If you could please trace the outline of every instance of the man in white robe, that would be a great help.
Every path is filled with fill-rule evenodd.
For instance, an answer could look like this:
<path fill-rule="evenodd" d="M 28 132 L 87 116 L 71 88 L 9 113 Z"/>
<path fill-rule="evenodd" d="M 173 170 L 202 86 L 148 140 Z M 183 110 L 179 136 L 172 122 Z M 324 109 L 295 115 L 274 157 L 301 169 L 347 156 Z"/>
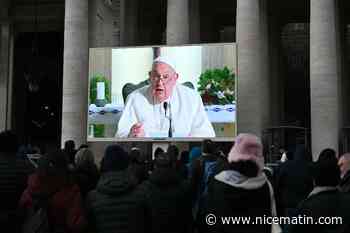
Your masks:
<path fill-rule="evenodd" d="M 153 61 L 152 69 L 149 73 L 151 84 L 134 91 L 128 96 L 124 110 L 118 124 L 118 129 L 115 137 L 209 137 L 215 137 L 215 133 L 206 113 L 200 96 L 196 91 L 183 85 L 176 83 L 179 76 L 176 72 L 172 61 L 166 57 L 159 57 Z"/>

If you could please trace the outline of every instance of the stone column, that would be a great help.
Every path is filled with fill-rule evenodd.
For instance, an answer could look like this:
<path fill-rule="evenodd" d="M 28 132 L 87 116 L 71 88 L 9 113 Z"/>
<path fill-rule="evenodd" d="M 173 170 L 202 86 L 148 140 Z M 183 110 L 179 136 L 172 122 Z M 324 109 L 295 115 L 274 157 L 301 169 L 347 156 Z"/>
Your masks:
<path fill-rule="evenodd" d="M 188 44 L 190 39 L 189 30 L 189 4 L 188 0 L 167 0 L 167 17 L 166 40 L 167 45 L 173 45 Z"/>
<path fill-rule="evenodd" d="M 134 46 L 137 44 L 138 38 L 138 6 L 138 2 L 135 0 L 121 0 L 120 3 L 120 44 L 123 46 Z"/>
<path fill-rule="evenodd" d="M 62 118 L 62 123 L 61 146 L 63 146 L 66 140 L 74 140 L 78 146 L 79 145 L 86 142 L 87 132 L 88 83 L 88 55 L 89 51 L 88 40 L 88 0 L 65 0 L 65 21 L 64 44 L 64 55 L 63 78 L 63 95 Z"/>
<path fill-rule="evenodd" d="M 199 0 L 190 0 L 190 8 L 189 6 L 190 12 L 189 14 L 190 20 L 189 19 L 190 24 L 190 42 L 193 43 L 197 44 L 201 42 L 200 35 L 200 5 Z"/>
<path fill-rule="evenodd" d="M 10 25 L 8 21 L 8 1 L 2 1 L 0 4 L 0 132 L 4 130 L 8 129 L 8 119 L 7 115 L 9 108 L 9 88 L 10 90 L 9 81 L 9 66 L 10 44 Z"/>
<path fill-rule="evenodd" d="M 238 60 L 237 115 L 237 133 L 248 132 L 261 136 L 262 130 L 269 126 L 270 116 L 270 99 L 269 95 L 270 89 L 268 73 L 269 70 L 268 43 L 266 0 L 237 0 L 237 19 L 236 23 L 237 27 L 236 35 L 237 41 Z"/>
<path fill-rule="evenodd" d="M 341 80 L 340 67 L 340 54 L 339 31 L 337 15 L 337 1 L 331 0 L 311 0 L 310 38 L 310 81 L 311 103 L 311 123 L 312 145 L 312 151 L 314 160 L 318 158 L 319 153 L 326 148 L 332 148 L 338 151 L 339 134 L 339 130 L 341 126 L 342 117 L 341 110 L 341 89 L 340 84 Z"/>

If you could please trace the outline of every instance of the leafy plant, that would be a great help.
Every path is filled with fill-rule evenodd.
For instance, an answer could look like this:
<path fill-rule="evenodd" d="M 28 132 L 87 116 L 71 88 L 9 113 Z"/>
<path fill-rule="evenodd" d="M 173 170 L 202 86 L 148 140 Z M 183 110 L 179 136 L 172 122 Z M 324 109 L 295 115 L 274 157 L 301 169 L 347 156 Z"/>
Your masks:
<path fill-rule="evenodd" d="M 111 101 L 111 97 L 110 82 L 105 76 L 97 74 L 96 74 L 91 78 L 90 83 L 90 103 L 95 103 L 97 96 L 97 83 L 100 82 L 104 82 L 105 84 L 105 98 L 107 102 L 109 102 Z"/>
<path fill-rule="evenodd" d="M 232 104 L 235 100 L 235 74 L 231 71 L 225 66 L 223 69 L 209 69 L 200 75 L 198 85 L 199 85 L 198 90 L 200 93 L 205 104 L 218 104 L 222 105 L 227 104 Z"/>

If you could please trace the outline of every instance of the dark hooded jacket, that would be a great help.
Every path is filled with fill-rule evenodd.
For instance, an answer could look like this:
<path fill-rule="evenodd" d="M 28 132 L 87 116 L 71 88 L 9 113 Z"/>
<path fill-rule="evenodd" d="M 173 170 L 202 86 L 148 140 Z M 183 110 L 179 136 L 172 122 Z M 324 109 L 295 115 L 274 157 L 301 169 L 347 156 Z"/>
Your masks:
<path fill-rule="evenodd" d="M 139 189 L 143 196 L 143 200 L 138 204 L 137 208 L 134 212 L 133 223 L 134 228 L 133 232 L 138 233 L 144 232 L 147 233 L 180 233 L 191 232 L 192 215 L 191 214 L 191 198 L 189 192 L 189 183 L 183 180 L 182 178 L 175 168 L 157 168 L 150 176 L 148 181 L 145 181 L 139 188 Z"/>
<path fill-rule="evenodd" d="M 125 233 L 130 232 L 129 225 L 131 209 L 133 210 L 141 197 L 137 194 L 136 189 L 137 180 L 125 169 L 120 171 L 112 171 L 103 174 L 98 182 L 96 190 L 90 192 L 87 197 L 87 215 L 92 232 L 101 233 Z"/>
<path fill-rule="evenodd" d="M 270 216 L 272 215 L 271 208 L 271 199 L 267 179 L 263 174 L 253 178 L 248 178 L 233 170 L 225 170 L 216 175 L 209 190 L 208 205 L 208 213 L 216 215 L 217 223 L 213 226 L 208 226 L 208 232 L 217 233 L 242 232 L 247 233 L 270 233 L 271 229 L 270 225 L 265 224 L 255 224 L 251 222 L 248 224 L 222 224 L 220 221 L 220 217 L 244 217 L 249 218 L 254 221 L 255 217 Z M 202 219 L 201 222 L 206 220 Z"/>
<path fill-rule="evenodd" d="M 310 154 L 308 154 L 304 146 L 300 145 L 296 149 L 293 160 L 289 160 L 282 164 L 280 166 L 277 172 L 276 183 L 276 194 L 277 204 L 280 208 L 280 212 L 288 208 L 296 208 L 299 203 L 306 198 L 313 188 L 313 180 L 311 171 L 310 166 Z"/>

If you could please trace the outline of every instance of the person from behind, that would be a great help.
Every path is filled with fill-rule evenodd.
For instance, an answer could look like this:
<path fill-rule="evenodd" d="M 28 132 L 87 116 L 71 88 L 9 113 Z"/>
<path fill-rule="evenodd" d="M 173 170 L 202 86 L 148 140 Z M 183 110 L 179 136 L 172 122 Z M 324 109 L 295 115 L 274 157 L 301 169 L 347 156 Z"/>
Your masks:
<path fill-rule="evenodd" d="M 254 135 L 250 134 L 240 134 L 235 138 L 235 143 L 228 155 L 228 162 L 225 169 L 215 176 L 208 197 L 208 213 L 212 213 L 218 218 L 227 216 L 238 217 L 244 217 L 253 219 L 264 216 L 276 216 L 275 201 L 274 201 L 272 188 L 267 179 L 263 171 L 264 166 L 263 147 L 260 139 Z M 265 224 L 223 224 L 219 222 L 213 226 L 208 226 L 207 232 L 223 233 L 224 232 L 267 233 L 271 233 L 271 225 Z"/>
<path fill-rule="evenodd" d="M 137 178 L 137 183 L 139 184 L 146 180 L 148 177 L 148 169 L 146 159 L 144 155 L 142 154 L 140 149 L 136 147 L 135 147 L 131 149 L 130 153 L 130 157 L 131 163 L 129 167 L 130 172 Z"/>
<path fill-rule="evenodd" d="M 188 174 L 188 178 L 192 178 L 194 162 L 200 157 L 202 152 L 201 153 L 201 148 L 199 147 L 195 147 L 191 148 L 191 149 L 189 153 L 189 161 L 187 165 Z"/>
<path fill-rule="evenodd" d="M 69 140 L 65 141 L 64 147 L 64 151 L 68 157 L 68 162 L 72 168 L 74 166 L 75 158 L 75 154 L 76 156 L 77 150 L 75 148 L 75 142 L 72 140 Z"/>
<path fill-rule="evenodd" d="M 18 143 L 17 136 L 13 132 L 9 131 L 5 131 L 0 133 L 0 224 L 2 228 L 6 231 L 16 232 L 16 211 L 19 199 L 26 186 L 27 179 L 28 175 L 32 173 L 34 168 L 29 162 L 26 157 L 22 156 L 15 156 L 18 149 Z"/>
<path fill-rule="evenodd" d="M 87 193 L 96 188 L 97 183 L 99 179 L 99 172 L 97 167 L 95 163 L 95 158 L 91 150 L 90 150 L 86 148 L 81 148 L 77 153 L 75 157 L 75 168 L 74 173 L 76 180 L 77 184 L 79 185 L 82 196 L 84 200 L 85 200 Z"/>
<path fill-rule="evenodd" d="M 43 156 L 38 163 L 38 167 L 35 173 L 30 176 L 28 180 L 28 185 L 26 189 L 23 193 L 18 206 L 24 211 L 24 221 L 29 218 L 28 214 L 31 209 L 36 209 L 38 208 L 37 204 L 44 200 L 48 200 L 48 218 L 50 226 L 53 232 L 64 232 L 68 233 L 83 232 L 86 226 L 86 220 L 83 213 L 82 199 L 79 186 L 74 183 L 73 179 L 69 173 L 68 164 L 65 154 L 61 151 L 57 151 Z"/>
<path fill-rule="evenodd" d="M 197 221 L 198 219 L 202 219 L 206 212 L 207 204 L 207 197 L 209 185 L 213 178 L 216 174 L 217 170 L 217 159 L 216 146 L 214 142 L 208 139 L 202 142 L 202 153 L 200 157 L 193 163 L 193 169 L 192 167 L 193 173 L 191 179 L 192 196 L 193 206 L 193 215 L 195 218 L 200 232 L 205 231 L 200 227 L 206 227 L 202 223 Z"/>
<path fill-rule="evenodd" d="M 341 233 L 350 232 L 349 224 L 350 222 L 350 197 L 348 194 L 342 193 L 337 189 L 340 179 L 340 171 L 337 163 L 336 152 L 332 149 L 326 149 L 321 152 L 317 161 L 312 166 L 312 170 L 315 186 L 312 191 L 305 200 L 301 202 L 298 206 L 295 216 L 305 216 L 312 219 L 314 224 L 310 224 L 310 219 L 309 224 L 301 223 L 290 225 L 287 232 L 290 233 L 307 233 L 311 232 L 324 233 L 328 232 Z M 338 221 L 334 219 L 326 224 L 322 224 L 325 218 L 329 218 L 331 217 L 337 217 Z"/>
<path fill-rule="evenodd" d="M 87 196 L 86 205 L 87 214 L 90 226 L 91 232 L 100 233 L 126 233 L 130 232 L 129 224 L 131 212 L 138 202 L 138 197 L 136 189 L 137 183 L 137 179 L 132 175 L 128 169 L 129 163 L 130 162 L 128 153 L 121 147 L 117 145 L 109 145 L 106 149 L 102 164 L 101 165 L 102 174 L 95 190 L 91 191 Z"/>
<path fill-rule="evenodd" d="M 166 153 L 161 153 L 155 161 L 155 168 L 149 179 L 142 184 L 139 188 L 143 194 L 143 198 L 135 209 L 131 224 L 134 228 L 133 232 L 138 233 L 191 233 L 191 225 L 192 220 L 191 209 L 191 198 L 189 192 L 189 183 L 183 180 L 175 168 L 171 156 Z"/>
<path fill-rule="evenodd" d="M 341 156 L 338 162 L 338 165 L 340 169 L 341 175 L 341 180 L 339 186 L 340 191 L 347 193 L 350 193 L 350 153 L 345 153 L 345 154 Z"/>
<path fill-rule="evenodd" d="M 310 169 L 311 157 L 311 153 L 306 149 L 304 145 L 298 145 L 296 149 L 292 160 L 288 160 L 280 165 L 276 173 L 276 195 L 279 214 L 283 216 L 294 216 L 295 209 L 300 201 L 304 200 L 311 191 L 313 187 L 313 182 L 312 175 Z"/>

